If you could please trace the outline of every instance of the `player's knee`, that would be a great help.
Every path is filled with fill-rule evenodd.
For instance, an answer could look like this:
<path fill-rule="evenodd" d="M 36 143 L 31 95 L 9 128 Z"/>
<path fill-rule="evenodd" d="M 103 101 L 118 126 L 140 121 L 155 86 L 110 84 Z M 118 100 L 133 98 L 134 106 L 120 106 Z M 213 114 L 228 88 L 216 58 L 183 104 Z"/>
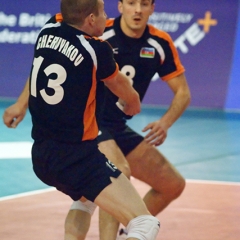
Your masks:
<path fill-rule="evenodd" d="M 171 198 L 174 199 L 178 198 L 182 193 L 185 188 L 186 183 L 184 178 L 182 177 L 181 176 L 178 180 L 178 181 L 175 182 L 173 189 L 173 191 L 171 191 L 171 196 L 172 194 Z"/>
<path fill-rule="evenodd" d="M 158 219 L 157 218 L 150 215 L 143 215 L 135 218 L 130 221 L 127 226 L 128 238 L 136 238 L 142 240 L 155 240 L 158 234 L 160 227 L 160 223 Z"/>
<path fill-rule="evenodd" d="M 181 180 L 180 180 L 177 194 L 177 197 L 180 196 L 184 189 L 185 189 L 186 183 L 185 179 L 182 177 L 181 176 Z"/>
<path fill-rule="evenodd" d="M 92 216 L 97 206 L 96 204 L 91 201 L 87 200 L 84 202 L 83 202 L 79 200 L 80 201 L 74 201 L 71 206 L 70 209 L 71 210 L 80 210 L 88 213 Z"/>

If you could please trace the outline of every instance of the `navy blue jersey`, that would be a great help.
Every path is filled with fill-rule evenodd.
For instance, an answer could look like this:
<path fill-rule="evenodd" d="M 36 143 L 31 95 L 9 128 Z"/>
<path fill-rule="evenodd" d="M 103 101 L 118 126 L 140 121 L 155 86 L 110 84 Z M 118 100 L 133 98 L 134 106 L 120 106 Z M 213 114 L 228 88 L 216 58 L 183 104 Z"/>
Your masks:
<path fill-rule="evenodd" d="M 30 77 L 30 90 L 29 107 L 33 123 L 32 136 L 34 140 L 48 139 L 52 139 L 64 142 L 80 142 L 86 140 L 91 140 L 96 138 L 98 130 L 96 115 L 97 111 L 97 102 L 103 102 L 103 95 L 104 84 L 100 81 L 117 75 L 118 66 L 113 57 L 113 53 L 109 43 L 97 38 L 90 37 L 85 33 L 64 23 L 60 14 L 57 14 L 47 22 L 41 30 L 36 42 L 32 67 Z"/>
<path fill-rule="evenodd" d="M 166 33 L 150 25 L 147 26 L 142 37 L 137 39 L 126 36 L 122 31 L 120 27 L 120 17 L 107 20 L 106 29 L 101 39 L 107 40 L 113 48 L 114 57 L 119 66 L 120 71 L 133 80 L 133 86 L 140 96 L 141 101 L 142 100 L 147 90 L 151 80 L 155 73 L 159 74 L 160 78 L 164 81 L 168 80 L 179 75 L 185 71 L 181 63 L 176 49 L 170 36 Z M 117 121 L 126 118 L 130 118 L 115 106 L 118 99 L 113 93 L 106 89 L 106 102 L 103 115 L 103 121 Z"/>

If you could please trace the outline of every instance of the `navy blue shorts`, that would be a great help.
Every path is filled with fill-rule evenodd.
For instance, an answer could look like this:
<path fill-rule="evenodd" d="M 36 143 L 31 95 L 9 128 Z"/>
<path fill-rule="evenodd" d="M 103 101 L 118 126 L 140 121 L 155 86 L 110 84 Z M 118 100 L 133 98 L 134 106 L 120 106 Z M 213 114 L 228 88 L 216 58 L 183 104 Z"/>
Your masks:
<path fill-rule="evenodd" d="M 133 130 L 124 123 L 126 122 L 104 122 L 104 124 L 101 124 L 99 134 L 97 138 L 98 142 L 100 143 L 100 142 L 112 139 L 116 141 L 117 144 L 125 156 L 138 146 L 144 139 L 143 136 L 140 135 Z"/>
<path fill-rule="evenodd" d="M 78 200 L 83 196 L 89 200 L 94 201 L 101 191 L 111 183 L 110 177 L 117 178 L 121 173 L 98 149 L 97 142 L 96 140 L 92 141 L 85 141 L 81 143 L 73 144 L 59 142 L 51 140 L 46 140 L 44 141 L 34 142 L 32 149 L 32 155 L 33 169 L 38 178 L 46 184 L 55 187 L 60 191 L 70 196 L 74 200 Z"/>

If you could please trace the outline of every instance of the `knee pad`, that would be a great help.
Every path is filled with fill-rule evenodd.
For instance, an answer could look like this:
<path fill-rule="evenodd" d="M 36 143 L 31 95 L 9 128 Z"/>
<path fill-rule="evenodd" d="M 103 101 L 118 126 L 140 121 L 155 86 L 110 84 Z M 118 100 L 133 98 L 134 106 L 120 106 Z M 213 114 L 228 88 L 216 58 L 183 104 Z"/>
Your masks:
<path fill-rule="evenodd" d="M 70 209 L 71 210 L 80 210 L 86 212 L 87 212 L 92 216 L 97 206 L 96 204 L 91 201 L 87 200 L 88 201 L 83 202 L 79 200 L 78 201 L 74 201 L 71 206 Z"/>
<path fill-rule="evenodd" d="M 130 221 L 127 226 L 127 233 L 128 231 L 127 237 L 130 238 L 130 237 L 139 239 L 140 240 L 155 240 L 158 234 L 160 227 L 160 223 L 158 219 L 157 218 L 150 215 L 143 215 L 135 218 Z"/>

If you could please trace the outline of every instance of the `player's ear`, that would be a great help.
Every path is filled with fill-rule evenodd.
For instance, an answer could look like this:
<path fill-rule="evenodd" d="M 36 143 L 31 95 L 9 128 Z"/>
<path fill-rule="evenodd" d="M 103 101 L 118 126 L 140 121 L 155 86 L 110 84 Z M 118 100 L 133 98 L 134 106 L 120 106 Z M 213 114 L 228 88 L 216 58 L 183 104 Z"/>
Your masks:
<path fill-rule="evenodd" d="M 122 13 L 122 1 L 118 1 L 118 9 L 119 13 L 123 14 Z"/>
<path fill-rule="evenodd" d="M 90 15 L 88 15 L 87 19 L 88 17 L 88 21 L 91 26 L 94 25 L 95 21 L 95 16 L 92 12 Z"/>
<path fill-rule="evenodd" d="M 151 14 L 154 12 L 155 8 L 155 3 L 151 5 Z"/>

